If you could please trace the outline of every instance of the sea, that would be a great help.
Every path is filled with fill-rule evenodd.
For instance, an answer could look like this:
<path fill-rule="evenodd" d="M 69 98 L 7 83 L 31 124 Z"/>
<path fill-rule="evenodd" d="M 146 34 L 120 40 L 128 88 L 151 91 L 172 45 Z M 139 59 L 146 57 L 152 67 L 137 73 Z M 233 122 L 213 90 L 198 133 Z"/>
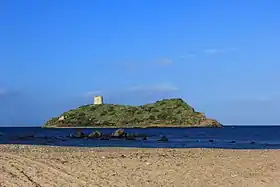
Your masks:
<path fill-rule="evenodd" d="M 51 128 L 29 127 L 0 127 L 0 144 L 10 144 L 33 145 L 64 146 L 89 147 L 124 147 L 147 148 L 211 148 L 234 149 L 280 149 L 280 126 L 226 126 L 221 128 L 131 128 L 125 129 L 125 132 L 130 133 L 143 134 L 147 136 L 147 140 L 143 140 L 142 138 L 138 138 L 135 140 L 113 139 L 108 140 L 90 139 L 74 139 L 69 137 L 70 134 L 74 134 L 79 129 L 73 128 Z M 102 128 L 98 129 L 94 128 L 87 128 L 79 130 L 85 133 L 90 133 L 97 130 L 105 134 L 110 134 L 116 130 L 111 128 Z M 169 141 L 157 141 L 163 136 L 167 137 Z"/>

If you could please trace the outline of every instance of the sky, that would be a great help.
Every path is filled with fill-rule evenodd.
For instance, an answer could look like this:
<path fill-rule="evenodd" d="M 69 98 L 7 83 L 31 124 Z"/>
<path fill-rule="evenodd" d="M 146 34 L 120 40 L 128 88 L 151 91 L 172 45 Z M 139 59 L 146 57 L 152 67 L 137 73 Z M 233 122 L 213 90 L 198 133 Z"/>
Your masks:
<path fill-rule="evenodd" d="M 70 109 L 93 102 L 93 95 L 103 95 L 106 103 L 138 105 L 152 102 L 165 98 L 182 98 L 197 110 L 203 112 L 209 117 L 214 118 L 224 124 L 246 125 L 267 124 L 280 124 L 280 72 L 280 0 L 245 0 L 226 1 L 190 0 L 186 1 L 180 0 L 165 1 L 161 0 L 40 0 L 0 0 L 0 126 L 40 126 L 50 118 Z"/>

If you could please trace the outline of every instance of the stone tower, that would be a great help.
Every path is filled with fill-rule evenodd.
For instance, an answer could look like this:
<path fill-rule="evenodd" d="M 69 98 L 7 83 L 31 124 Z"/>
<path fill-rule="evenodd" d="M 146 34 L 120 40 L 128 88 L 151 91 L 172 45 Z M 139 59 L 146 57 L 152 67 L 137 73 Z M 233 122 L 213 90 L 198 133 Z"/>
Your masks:
<path fill-rule="evenodd" d="M 103 96 L 94 96 L 94 103 L 95 105 L 99 104 L 103 104 Z"/>

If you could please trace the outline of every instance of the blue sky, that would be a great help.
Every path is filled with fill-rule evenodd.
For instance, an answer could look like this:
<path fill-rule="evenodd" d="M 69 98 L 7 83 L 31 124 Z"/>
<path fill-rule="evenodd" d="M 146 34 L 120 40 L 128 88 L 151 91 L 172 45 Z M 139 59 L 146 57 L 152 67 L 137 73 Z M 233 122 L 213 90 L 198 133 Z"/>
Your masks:
<path fill-rule="evenodd" d="M 41 125 L 50 117 L 57 116 L 64 111 L 92 101 L 92 95 L 103 94 L 106 102 L 138 105 L 164 98 L 181 97 L 199 111 L 201 111 L 225 124 L 280 124 L 280 73 L 280 14 L 279 10 L 280 2 L 276 0 L 221 1 L 177 0 L 168 1 L 156 0 L 87 0 L 41 0 L 1 0 L 0 8 L 0 124 L 9 126 L 14 125 Z"/>

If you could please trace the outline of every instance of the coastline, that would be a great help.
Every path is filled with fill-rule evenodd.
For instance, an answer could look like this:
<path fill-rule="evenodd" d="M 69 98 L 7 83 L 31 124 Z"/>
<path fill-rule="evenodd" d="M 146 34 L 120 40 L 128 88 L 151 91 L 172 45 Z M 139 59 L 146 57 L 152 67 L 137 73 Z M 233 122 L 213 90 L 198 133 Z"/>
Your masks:
<path fill-rule="evenodd" d="M 238 187 L 242 186 L 257 187 L 267 186 L 272 187 L 280 186 L 280 150 L 235 150 L 213 149 L 165 149 L 143 148 L 139 149 L 135 148 L 91 148 L 40 146 L 18 145 L 0 145 L 0 182 L 0 186 L 78 186 L 148 186 L 174 186 L 178 187 L 199 186 L 234 186 Z"/>
<path fill-rule="evenodd" d="M 221 128 L 225 127 L 223 125 L 218 127 L 202 126 L 191 126 L 173 125 L 155 125 L 151 126 L 89 126 L 84 126 L 68 127 L 50 126 L 41 126 L 41 128 L 78 128 L 82 129 L 91 128 L 100 129 L 104 128 L 119 129 L 129 129 L 133 128 L 137 129 L 138 128 L 142 129 L 151 128 Z"/>

